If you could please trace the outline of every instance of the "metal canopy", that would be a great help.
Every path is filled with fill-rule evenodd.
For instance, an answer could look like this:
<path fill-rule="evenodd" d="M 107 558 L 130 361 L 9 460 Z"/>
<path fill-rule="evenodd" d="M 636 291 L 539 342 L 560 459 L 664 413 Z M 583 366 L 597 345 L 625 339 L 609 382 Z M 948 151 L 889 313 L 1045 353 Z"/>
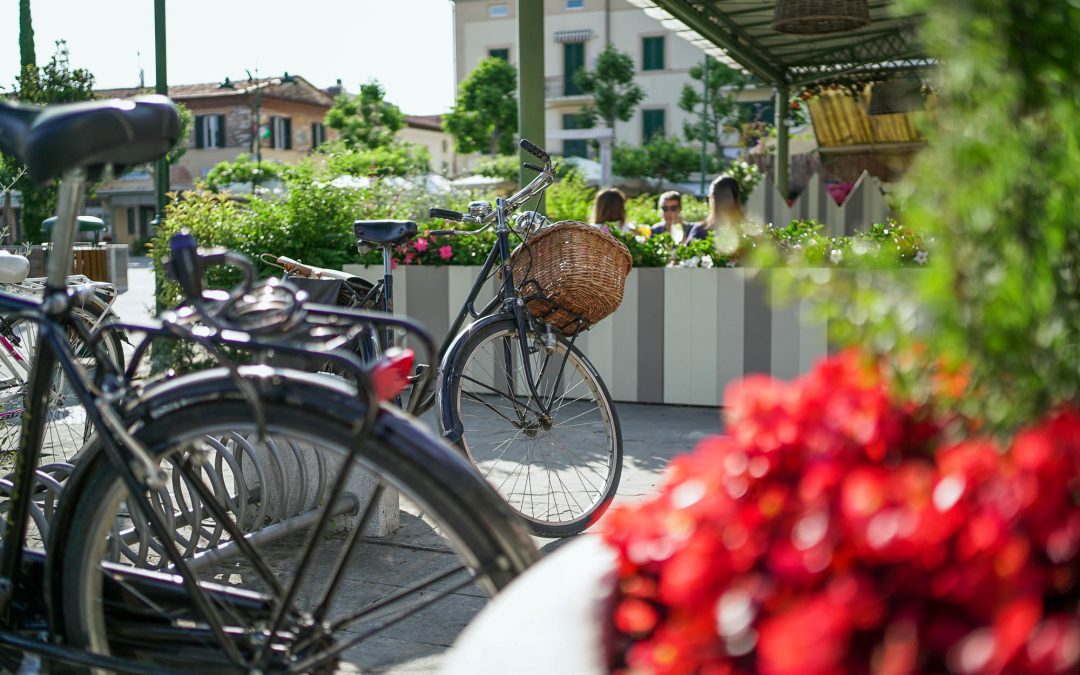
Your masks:
<path fill-rule="evenodd" d="M 869 0 L 870 24 L 856 30 L 816 36 L 794 35 L 778 33 L 771 26 L 776 0 L 628 0 L 671 30 L 720 60 L 777 87 L 806 85 L 842 77 L 877 77 L 898 71 L 922 69 L 932 64 L 923 52 L 915 34 L 919 16 L 897 16 L 893 0 Z"/>

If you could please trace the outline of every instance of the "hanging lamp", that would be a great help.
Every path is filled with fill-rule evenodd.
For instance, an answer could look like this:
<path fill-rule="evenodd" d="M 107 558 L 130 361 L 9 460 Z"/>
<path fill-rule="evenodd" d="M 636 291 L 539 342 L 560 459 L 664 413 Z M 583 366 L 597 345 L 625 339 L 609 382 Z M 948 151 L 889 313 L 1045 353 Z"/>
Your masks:
<path fill-rule="evenodd" d="M 777 0 L 772 21 L 772 28 L 777 32 L 793 34 L 811 35 L 849 31 L 867 25 L 870 21 L 869 9 L 867 0 Z"/>

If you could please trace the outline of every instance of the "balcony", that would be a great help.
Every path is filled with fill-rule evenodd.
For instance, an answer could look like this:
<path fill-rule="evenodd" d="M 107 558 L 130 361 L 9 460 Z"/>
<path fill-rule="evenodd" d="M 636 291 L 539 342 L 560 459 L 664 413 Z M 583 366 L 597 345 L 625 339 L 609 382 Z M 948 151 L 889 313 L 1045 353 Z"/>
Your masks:
<path fill-rule="evenodd" d="M 563 76 L 550 76 L 545 78 L 545 99 L 548 101 L 561 101 L 577 103 L 582 103 L 591 99 L 591 96 L 583 93 L 577 93 L 577 88 Z M 576 93 L 567 93 L 569 90 Z"/>

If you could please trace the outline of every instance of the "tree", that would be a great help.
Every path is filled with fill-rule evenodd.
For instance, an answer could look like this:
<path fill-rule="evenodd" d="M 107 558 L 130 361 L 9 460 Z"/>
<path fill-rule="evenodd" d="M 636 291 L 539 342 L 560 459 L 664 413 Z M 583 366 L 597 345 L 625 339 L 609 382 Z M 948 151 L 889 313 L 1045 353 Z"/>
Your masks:
<path fill-rule="evenodd" d="M 56 50 L 46 65 L 39 68 L 31 65 L 25 67 L 18 77 L 15 87 L 19 99 L 25 102 L 43 104 L 89 100 L 94 97 L 93 91 L 94 77 L 88 70 L 71 67 L 66 42 L 56 41 Z M 36 243 L 41 240 L 41 221 L 54 214 L 56 202 L 56 182 L 42 187 L 24 175 L 15 184 L 15 188 L 21 191 L 23 200 L 22 217 L 23 228 L 21 239 Z M 6 187 L 19 173 L 20 169 L 12 158 L 5 158 L 3 166 L 0 170 L 0 181 Z"/>
<path fill-rule="evenodd" d="M 711 143 L 716 157 L 722 156 L 724 147 L 723 138 L 725 134 L 741 131 L 743 123 L 752 121 L 743 119 L 736 98 L 737 93 L 746 87 L 750 78 L 746 75 L 721 63 L 710 56 L 706 56 L 707 68 L 700 64 L 692 67 L 688 73 L 694 82 L 683 86 L 678 107 L 692 115 L 692 119 L 684 122 L 684 135 L 688 141 Z M 704 124 L 701 119 L 704 113 Z"/>
<path fill-rule="evenodd" d="M 385 101 L 385 90 L 375 79 L 361 85 L 359 95 L 353 96 L 343 93 L 336 98 L 334 104 L 325 117 L 325 122 L 327 126 L 338 131 L 343 142 L 350 148 L 373 149 L 387 147 L 395 141 L 395 134 L 404 124 L 404 115 L 396 105 Z"/>
<path fill-rule="evenodd" d="M 591 95 L 593 100 L 579 112 L 579 119 L 583 127 L 592 128 L 599 119 L 609 128 L 614 130 L 616 121 L 629 121 L 634 110 L 644 97 L 644 90 L 634 82 L 635 67 L 632 59 L 627 54 L 620 52 L 609 43 L 597 57 L 595 70 L 580 69 L 573 76 L 575 84 L 586 94 Z"/>
<path fill-rule="evenodd" d="M 20 0 L 19 7 L 19 26 L 20 70 L 25 70 L 27 67 L 32 68 L 36 68 L 36 58 L 34 42 L 34 35 L 31 18 L 30 4 L 29 0 Z"/>
<path fill-rule="evenodd" d="M 514 67 L 501 58 L 491 57 L 481 62 L 460 85 L 458 98 L 450 112 L 443 117 L 443 129 L 454 137 L 456 150 L 461 153 L 484 152 L 493 155 L 514 153 L 515 149 L 514 137 L 518 130 L 518 112 L 516 96 L 517 84 L 517 73 Z"/>
<path fill-rule="evenodd" d="M 644 146 L 636 147 L 625 145 L 616 146 L 613 153 L 613 171 L 618 175 L 629 178 L 638 178 L 655 181 L 654 189 L 658 192 L 662 189 L 665 183 L 686 181 L 694 171 L 698 170 L 700 162 L 699 151 L 680 144 L 676 139 L 660 134 L 655 134 Z"/>

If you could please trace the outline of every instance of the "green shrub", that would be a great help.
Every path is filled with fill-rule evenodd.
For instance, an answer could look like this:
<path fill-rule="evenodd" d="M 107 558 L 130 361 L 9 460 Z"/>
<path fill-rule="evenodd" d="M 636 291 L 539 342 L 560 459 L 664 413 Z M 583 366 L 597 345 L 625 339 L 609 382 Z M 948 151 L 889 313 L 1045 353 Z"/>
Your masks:
<path fill-rule="evenodd" d="M 517 156 L 511 155 L 503 155 L 492 157 L 486 157 L 479 162 L 474 170 L 476 174 L 509 181 L 517 182 L 519 178 L 519 172 L 521 164 Z"/>
<path fill-rule="evenodd" d="M 552 221 L 569 220 L 588 222 L 591 214 L 592 205 L 597 189 L 586 186 L 585 181 L 579 172 L 569 169 L 558 181 L 547 190 L 545 197 L 545 204 L 547 215 Z"/>

